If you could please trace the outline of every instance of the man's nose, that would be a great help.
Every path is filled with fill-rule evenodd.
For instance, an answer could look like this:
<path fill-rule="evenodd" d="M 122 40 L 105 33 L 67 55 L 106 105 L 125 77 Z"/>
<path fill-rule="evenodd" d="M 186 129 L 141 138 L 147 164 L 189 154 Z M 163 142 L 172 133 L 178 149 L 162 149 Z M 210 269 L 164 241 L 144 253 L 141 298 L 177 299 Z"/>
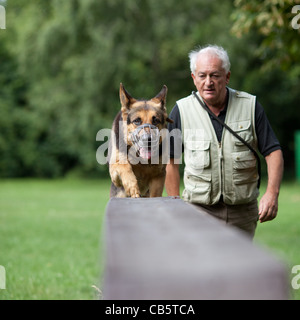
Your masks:
<path fill-rule="evenodd" d="M 208 75 L 205 80 L 205 84 L 208 86 L 211 85 L 212 81 L 210 76 Z"/>

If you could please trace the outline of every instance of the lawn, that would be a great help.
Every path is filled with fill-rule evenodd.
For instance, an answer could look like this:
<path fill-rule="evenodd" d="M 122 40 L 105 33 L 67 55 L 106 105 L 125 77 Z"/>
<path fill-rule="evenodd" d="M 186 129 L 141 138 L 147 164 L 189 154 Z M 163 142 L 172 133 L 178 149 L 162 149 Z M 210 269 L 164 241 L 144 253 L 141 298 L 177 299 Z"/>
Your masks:
<path fill-rule="evenodd" d="M 286 265 L 288 276 L 291 278 L 296 275 L 291 273 L 291 270 L 294 265 L 300 265 L 300 183 L 284 183 L 281 188 L 279 199 L 279 208 L 277 218 L 270 222 L 259 224 L 257 230 L 255 237 L 255 243 L 261 246 L 266 247 L 285 263 Z M 291 298 L 298 300 L 300 300 L 300 289 L 296 290 L 292 289 L 290 285 L 291 291 Z M 261 195 L 265 190 L 264 184 L 261 189 Z"/>
<path fill-rule="evenodd" d="M 103 216 L 108 199 L 109 181 L 93 180 L 47 180 L 5 180 L 0 182 L 0 264 L 6 268 L 6 290 L 0 290 L 0 299 L 96 299 L 99 293 L 93 286 L 99 287 L 99 278 L 102 264 L 100 260 L 101 232 Z"/>
<path fill-rule="evenodd" d="M 0 290 L 0 300 L 5 299 L 97 299 L 100 295 L 95 287 L 101 288 L 99 281 L 102 265 L 101 252 L 102 238 L 101 233 L 104 214 L 106 205 L 109 198 L 109 180 L 37 180 L 26 179 L 22 180 L 0 180 L 0 264 L 6 268 L 6 290 Z M 270 250 L 286 264 L 288 274 L 291 278 L 291 266 L 300 265 L 300 220 L 298 216 L 300 212 L 300 184 L 285 183 L 282 187 L 280 198 L 280 208 L 278 216 L 274 221 L 259 225 L 255 238 L 255 243 Z M 291 290 L 293 299 L 300 299 L 300 290 Z M 261 192 L 265 191 L 262 185 Z"/>

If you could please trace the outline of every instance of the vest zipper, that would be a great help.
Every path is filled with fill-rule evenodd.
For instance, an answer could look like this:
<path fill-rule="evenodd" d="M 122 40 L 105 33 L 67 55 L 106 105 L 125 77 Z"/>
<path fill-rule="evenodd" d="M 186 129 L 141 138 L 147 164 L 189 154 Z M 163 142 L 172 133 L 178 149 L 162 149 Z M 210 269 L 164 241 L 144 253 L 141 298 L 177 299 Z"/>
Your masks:
<path fill-rule="evenodd" d="M 223 195 L 223 168 L 222 170 L 223 165 L 222 160 L 223 162 L 222 147 L 222 142 L 218 142 L 219 148 L 219 153 L 220 169 L 220 178 L 221 194 L 220 196 L 222 199 Z"/>

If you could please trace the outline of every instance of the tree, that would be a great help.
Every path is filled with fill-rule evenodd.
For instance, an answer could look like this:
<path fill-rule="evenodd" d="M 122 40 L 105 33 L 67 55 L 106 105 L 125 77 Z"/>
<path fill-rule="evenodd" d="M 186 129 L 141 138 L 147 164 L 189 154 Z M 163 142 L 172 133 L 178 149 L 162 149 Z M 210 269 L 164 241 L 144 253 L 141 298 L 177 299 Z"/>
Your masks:
<path fill-rule="evenodd" d="M 1 111 L 4 115 L 2 119 L 3 125 L 0 129 L 0 134 L 6 146 L 0 144 L 1 158 L 14 163 L 13 169 L 9 170 L 0 165 L 0 176 L 24 176 L 28 175 L 52 177 L 64 175 L 78 169 L 81 173 L 98 175 L 109 170 L 104 166 L 99 166 L 96 161 L 96 153 L 99 143 L 95 141 L 97 132 L 103 128 L 110 128 L 114 117 L 120 108 L 118 93 L 120 81 L 137 98 L 151 98 L 165 83 L 169 88 L 167 100 L 168 112 L 178 99 L 189 94 L 194 88 L 190 75 L 188 59 L 188 52 L 198 46 L 214 42 L 227 48 L 233 62 L 231 84 L 239 89 L 243 89 L 246 82 L 245 71 L 256 63 L 251 57 L 252 53 L 245 43 L 255 46 L 254 42 L 247 36 L 241 41 L 230 34 L 231 22 L 229 18 L 233 8 L 231 0 L 221 1 L 191 0 L 180 1 L 176 0 L 161 1 L 157 0 L 84 0 L 53 1 L 33 0 L 16 0 L 7 2 L 7 28 L 4 33 L 0 33 L 0 39 L 5 57 L 1 66 L 6 69 L 10 64 L 10 72 L 3 72 L 2 84 L 7 93 L 7 99 L 0 95 L 0 104 L 5 105 Z M 9 78 L 14 75 L 15 82 L 11 82 Z"/>
<path fill-rule="evenodd" d="M 300 11 L 300 6 L 295 7 L 300 1 L 284 0 L 254 0 L 250 1 L 242 0 L 235 0 L 235 9 L 232 15 L 234 22 L 232 31 L 238 38 L 243 39 L 244 35 L 257 34 L 258 45 L 256 50 L 254 51 L 260 62 L 260 69 L 255 68 L 248 76 L 246 86 L 250 91 L 254 90 L 261 99 L 277 135 L 283 148 L 286 168 L 294 168 L 294 132 L 299 129 L 300 115 L 298 111 L 298 107 L 300 96 L 299 88 L 300 72 L 300 41 L 299 43 L 300 30 L 297 25 L 300 17 L 295 14 Z"/>
<path fill-rule="evenodd" d="M 300 44 L 299 40 L 300 30 L 297 26 L 297 20 L 300 20 L 294 15 L 300 10 L 300 6 L 295 5 L 300 4 L 300 0 L 255 0 L 251 1 L 241 0 L 235 0 L 235 10 L 232 16 L 234 23 L 232 31 L 236 36 L 240 38 L 251 31 L 256 32 L 261 35 L 261 39 L 259 48 L 256 53 L 265 60 L 264 67 L 270 70 L 274 67 L 279 65 L 284 70 L 288 70 L 292 67 L 291 75 L 295 77 L 300 75 L 300 55 L 299 57 Z"/>

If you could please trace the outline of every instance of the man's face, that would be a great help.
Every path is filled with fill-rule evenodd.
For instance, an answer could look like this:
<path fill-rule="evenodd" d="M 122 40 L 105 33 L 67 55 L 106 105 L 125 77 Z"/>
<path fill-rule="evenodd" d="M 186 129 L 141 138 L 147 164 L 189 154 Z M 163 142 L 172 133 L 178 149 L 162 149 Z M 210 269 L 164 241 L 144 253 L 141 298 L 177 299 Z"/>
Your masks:
<path fill-rule="evenodd" d="M 198 57 L 196 64 L 196 70 L 194 75 L 192 72 L 192 76 L 195 85 L 199 93 L 204 100 L 210 105 L 216 107 L 220 107 L 223 105 L 226 98 L 226 86 L 229 82 L 230 72 L 226 73 L 222 66 L 222 61 L 218 57 L 207 54 L 203 54 Z"/>

